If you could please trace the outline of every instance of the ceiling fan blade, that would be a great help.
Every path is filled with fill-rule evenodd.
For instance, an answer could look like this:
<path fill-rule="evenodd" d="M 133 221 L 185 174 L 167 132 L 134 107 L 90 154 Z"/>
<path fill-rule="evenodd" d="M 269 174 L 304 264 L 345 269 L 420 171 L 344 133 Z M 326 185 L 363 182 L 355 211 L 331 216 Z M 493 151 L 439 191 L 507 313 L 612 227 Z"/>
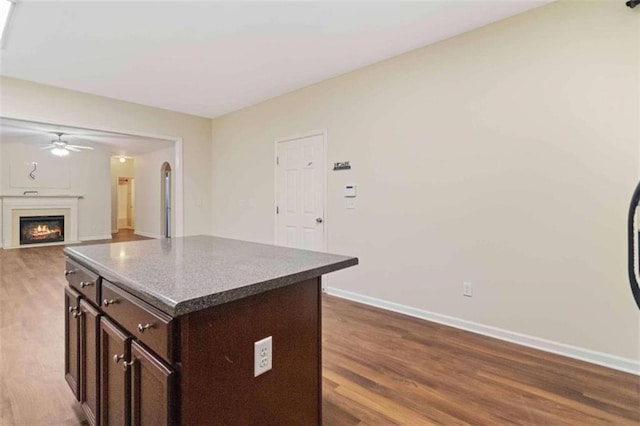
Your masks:
<path fill-rule="evenodd" d="M 64 149 L 66 149 L 70 151 L 76 152 L 80 152 L 82 151 L 76 148 L 78 147 L 68 145 L 63 148 Z"/>
<path fill-rule="evenodd" d="M 87 146 L 72 145 L 68 145 L 65 147 L 70 148 L 78 149 L 83 150 L 81 149 L 88 150 L 92 150 L 95 148 Z"/>
<path fill-rule="evenodd" d="M 46 145 L 48 146 L 41 147 L 40 150 L 48 150 L 52 149 L 56 147 L 55 145 Z"/>

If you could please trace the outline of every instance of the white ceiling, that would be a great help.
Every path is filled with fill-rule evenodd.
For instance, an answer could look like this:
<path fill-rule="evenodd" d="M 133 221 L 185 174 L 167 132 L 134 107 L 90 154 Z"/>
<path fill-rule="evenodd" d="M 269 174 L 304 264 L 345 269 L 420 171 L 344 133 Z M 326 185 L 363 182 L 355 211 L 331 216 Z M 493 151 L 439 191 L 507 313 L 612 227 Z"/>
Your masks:
<path fill-rule="evenodd" d="M 413 2 L 315 2 L 121 1 L 33 1 L 22 0 L 16 6 L 0 58 L 0 74 L 12 77 L 206 117 L 218 116 L 476 28 L 552 1 L 510 0 L 494 1 L 482 0 L 468 1 L 448 0 Z"/>
<path fill-rule="evenodd" d="M 62 139 L 73 145 L 80 145 L 98 148 L 113 155 L 134 156 L 173 146 L 174 142 L 165 140 L 135 136 L 57 125 L 2 118 L 0 118 L 0 142 L 19 142 L 41 147 L 48 145 L 53 140 L 58 138 L 57 133 L 64 133 Z"/>

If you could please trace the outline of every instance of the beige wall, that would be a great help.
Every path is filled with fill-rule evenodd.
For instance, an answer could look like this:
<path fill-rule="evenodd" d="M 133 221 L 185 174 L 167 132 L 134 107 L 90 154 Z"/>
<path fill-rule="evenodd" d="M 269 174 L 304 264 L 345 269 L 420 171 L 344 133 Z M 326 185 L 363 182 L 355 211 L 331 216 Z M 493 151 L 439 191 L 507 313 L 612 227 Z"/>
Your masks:
<path fill-rule="evenodd" d="M 78 239 L 85 240 L 110 238 L 110 203 L 109 184 L 110 154 L 96 146 L 94 150 L 71 154 L 66 157 L 56 157 L 49 152 L 40 150 L 38 145 L 24 143 L 19 141 L 3 140 L 0 146 L 1 157 L 0 166 L 1 185 L 0 190 L 1 195 L 22 195 L 24 191 L 37 191 L 41 195 L 82 195 L 78 207 Z M 32 162 L 38 162 L 34 181 L 28 178 L 29 166 L 24 166 Z"/>
<path fill-rule="evenodd" d="M 167 148 L 136 157 L 136 172 L 135 176 L 136 194 L 136 233 L 147 236 L 160 238 L 163 234 L 161 220 L 161 201 L 162 197 L 161 176 L 162 165 L 167 162 L 174 168 L 174 148 Z M 171 223 L 171 235 L 175 235 L 175 218 L 172 210 Z M 197 234 L 198 230 L 196 229 L 191 232 Z M 173 179 L 172 184 L 176 181 Z"/>
<path fill-rule="evenodd" d="M 0 115 L 13 118 L 21 118 L 74 126 L 133 133 L 175 137 L 183 139 L 184 197 L 184 235 L 207 233 L 211 231 L 211 168 L 211 120 L 207 119 L 93 95 L 86 94 L 5 77 L 0 77 Z M 106 181 L 108 193 L 109 176 Z"/>
<path fill-rule="evenodd" d="M 274 139 L 324 128 L 328 130 L 328 162 L 351 161 L 352 171 L 328 172 L 328 250 L 360 257 L 360 266 L 330 276 L 329 286 L 425 310 L 633 360 L 640 359 L 640 315 L 632 297 L 626 274 L 626 242 L 625 227 L 627 204 L 638 177 L 638 15 L 617 2 L 558 2 L 480 29 L 222 117 L 213 121 L 213 200 L 214 232 L 219 235 L 265 242 L 274 242 Z M 357 209 L 345 210 L 342 187 L 350 182 L 358 185 Z M 462 281 L 473 282 L 474 297 L 462 297 Z"/>

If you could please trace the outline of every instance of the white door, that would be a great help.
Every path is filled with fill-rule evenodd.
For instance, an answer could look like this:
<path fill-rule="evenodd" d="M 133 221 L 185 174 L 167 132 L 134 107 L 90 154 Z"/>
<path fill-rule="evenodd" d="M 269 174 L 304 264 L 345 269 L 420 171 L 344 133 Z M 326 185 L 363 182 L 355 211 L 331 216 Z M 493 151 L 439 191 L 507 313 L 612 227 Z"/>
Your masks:
<path fill-rule="evenodd" d="M 296 139 L 278 142 L 276 155 L 277 179 L 277 244 L 290 247 L 319 251 L 325 251 L 325 232 L 324 213 L 325 191 L 325 154 L 324 133 Z"/>
<path fill-rule="evenodd" d="M 134 179 L 126 177 L 118 177 L 117 198 L 117 217 L 118 229 L 134 229 L 134 217 L 135 213 L 134 208 Z"/>

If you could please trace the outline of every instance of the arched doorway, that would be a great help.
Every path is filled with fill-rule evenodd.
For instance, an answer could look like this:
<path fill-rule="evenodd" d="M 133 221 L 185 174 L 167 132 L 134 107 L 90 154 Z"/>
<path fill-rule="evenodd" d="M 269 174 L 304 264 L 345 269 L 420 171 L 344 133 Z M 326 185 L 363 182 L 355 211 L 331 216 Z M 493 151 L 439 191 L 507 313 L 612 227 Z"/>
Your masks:
<path fill-rule="evenodd" d="M 171 234 L 171 174 L 172 170 L 169 163 L 165 162 L 161 168 L 161 228 L 162 226 L 161 233 L 165 238 L 170 238 Z"/>

